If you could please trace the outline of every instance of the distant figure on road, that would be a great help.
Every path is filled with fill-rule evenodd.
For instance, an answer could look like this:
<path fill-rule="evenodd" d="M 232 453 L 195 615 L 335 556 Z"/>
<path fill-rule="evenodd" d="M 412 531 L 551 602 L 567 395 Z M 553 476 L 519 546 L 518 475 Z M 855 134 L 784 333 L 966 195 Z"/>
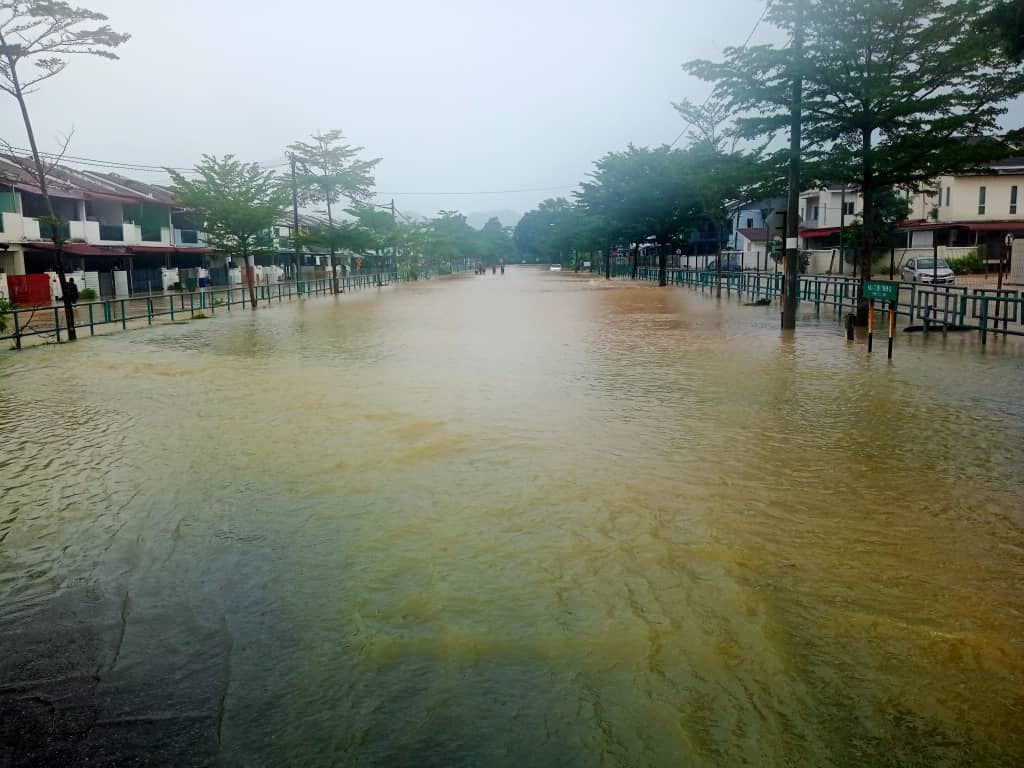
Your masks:
<path fill-rule="evenodd" d="M 492 264 L 492 275 L 496 274 L 496 266 Z"/>
<path fill-rule="evenodd" d="M 75 282 L 74 278 L 70 278 L 67 285 L 69 299 L 73 304 L 77 304 L 79 297 L 79 290 Z"/>

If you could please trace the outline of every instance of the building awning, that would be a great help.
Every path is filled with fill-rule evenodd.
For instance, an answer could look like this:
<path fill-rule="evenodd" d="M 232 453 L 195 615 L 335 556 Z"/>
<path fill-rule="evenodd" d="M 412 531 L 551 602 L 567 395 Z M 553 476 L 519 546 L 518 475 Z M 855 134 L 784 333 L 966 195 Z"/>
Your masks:
<path fill-rule="evenodd" d="M 951 227 L 957 225 L 952 224 L 924 221 L 905 221 L 897 225 L 897 230 L 901 231 L 918 230 L 932 230 Z"/>
<path fill-rule="evenodd" d="M 189 247 L 185 248 L 168 246 L 133 246 L 128 247 L 129 252 L 140 254 L 174 254 L 179 253 L 184 254 L 188 253 L 195 254 L 206 254 L 211 252 L 211 249 L 202 247 Z"/>
<path fill-rule="evenodd" d="M 799 232 L 800 237 L 811 238 L 826 237 L 841 232 L 841 227 L 825 227 L 827 228 L 804 229 Z"/>
<path fill-rule="evenodd" d="M 985 222 L 980 222 L 958 223 L 956 226 L 966 227 L 969 231 L 982 232 L 988 232 L 992 231 L 1001 232 L 1024 232 L 1024 221 L 1008 221 L 998 222 L 989 221 Z"/>
<path fill-rule="evenodd" d="M 86 256 L 124 256 L 126 252 L 124 248 L 114 247 L 97 246 L 80 243 L 64 243 L 63 252 L 73 255 Z M 52 251 L 56 248 L 52 242 L 29 242 L 24 244 L 26 247 Z"/>

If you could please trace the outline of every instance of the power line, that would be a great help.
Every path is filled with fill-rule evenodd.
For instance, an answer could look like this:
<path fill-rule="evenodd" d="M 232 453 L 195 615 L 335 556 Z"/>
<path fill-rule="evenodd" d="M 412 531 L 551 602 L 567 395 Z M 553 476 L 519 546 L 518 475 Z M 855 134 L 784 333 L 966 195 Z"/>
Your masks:
<path fill-rule="evenodd" d="M 456 191 L 445 191 L 391 192 L 379 191 L 374 194 L 381 196 L 458 196 L 491 195 L 535 192 L 568 190 L 573 189 L 577 184 L 559 186 L 496 190 Z"/>
<path fill-rule="evenodd" d="M 769 11 L 772 0 L 766 0 L 765 7 L 740 47 L 740 51 L 744 51 L 750 41 Z M 674 140 L 669 144 L 669 148 L 673 147 L 680 139 L 688 129 L 692 126 L 692 122 L 687 122 L 687 124 L 680 132 Z M 713 95 L 714 91 L 711 92 L 701 105 L 701 111 L 705 108 Z"/>
<path fill-rule="evenodd" d="M 87 157 L 39 151 L 40 156 L 49 160 L 60 159 L 69 161 L 76 164 L 116 170 L 124 170 L 138 172 L 154 172 L 165 173 L 169 170 L 185 173 L 194 173 L 196 169 L 178 167 L 105 160 Z M 268 169 L 283 167 L 288 164 L 287 161 L 276 163 L 277 157 L 272 160 L 264 163 L 256 163 L 262 167 Z M 13 150 L 26 156 L 31 156 L 31 150 L 12 146 Z"/>

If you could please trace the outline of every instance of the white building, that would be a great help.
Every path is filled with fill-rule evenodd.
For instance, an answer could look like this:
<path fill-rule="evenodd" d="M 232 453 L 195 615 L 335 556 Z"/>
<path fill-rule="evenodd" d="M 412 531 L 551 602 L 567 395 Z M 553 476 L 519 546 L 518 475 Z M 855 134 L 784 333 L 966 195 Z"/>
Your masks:
<path fill-rule="evenodd" d="M 113 293 L 113 270 L 128 271 L 132 285 L 161 285 L 160 268 L 203 267 L 210 251 L 197 225 L 164 188 L 112 174 L 75 170 L 61 165 L 52 171 L 48 179 L 48 189 L 56 214 L 63 221 L 65 269 L 99 273 L 101 293 Z M 53 245 L 45 202 L 33 178 L 16 159 L 0 154 L 0 270 L 11 276 L 46 272 L 53 268 Z"/>

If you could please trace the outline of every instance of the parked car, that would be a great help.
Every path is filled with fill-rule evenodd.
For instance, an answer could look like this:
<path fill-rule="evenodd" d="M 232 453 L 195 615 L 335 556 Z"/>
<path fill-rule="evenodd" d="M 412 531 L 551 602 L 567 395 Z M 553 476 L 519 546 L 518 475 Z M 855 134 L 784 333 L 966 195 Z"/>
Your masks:
<path fill-rule="evenodd" d="M 716 260 L 709 261 L 706 271 L 713 272 L 743 272 L 743 267 L 739 261 L 734 256 L 721 257 L 721 266 L 720 271 Z"/>
<path fill-rule="evenodd" d="M 560 272 L 562 269 L 562 265 L 560 264 L 551 264 L 549 269 L 553 272 Z"/>
<path fill-rule="evenodd" d="M 902 279 L 906 282 L 946 285 L 951 285 L 955 283 L 955 273 L 942 258 L 937 260 L 930 258 L 913 258 L 906 262 L 902 270 Z"/>

